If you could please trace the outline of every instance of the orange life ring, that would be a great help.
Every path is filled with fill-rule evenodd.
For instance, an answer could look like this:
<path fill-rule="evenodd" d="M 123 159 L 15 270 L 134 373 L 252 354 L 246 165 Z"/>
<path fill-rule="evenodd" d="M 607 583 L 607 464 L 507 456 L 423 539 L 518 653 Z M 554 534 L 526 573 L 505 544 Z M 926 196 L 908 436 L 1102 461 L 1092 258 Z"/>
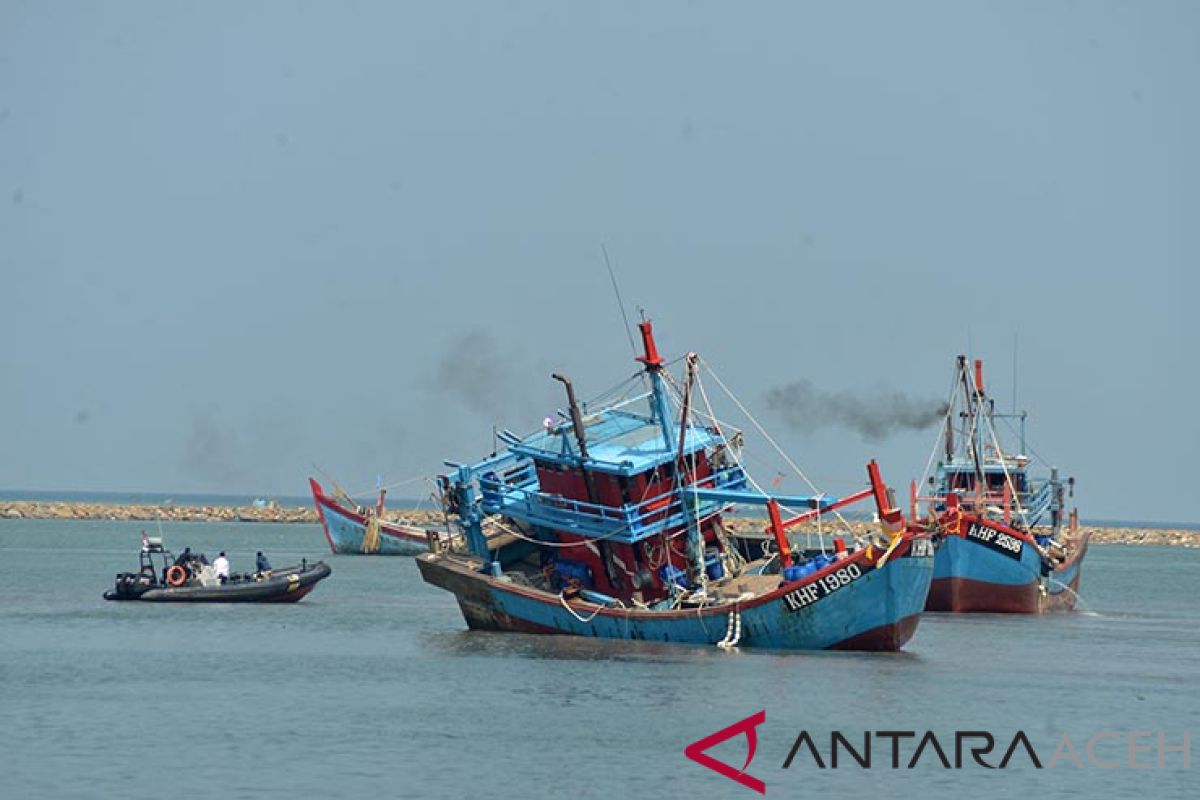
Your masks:
<path fill-rule="evenodd" d="M 181 565 L 173 565 L 167 570 L 166 577 L 167 584 L 173 587 L 178 587 L 183 585 L 187 579 L 187 571 Z"/>

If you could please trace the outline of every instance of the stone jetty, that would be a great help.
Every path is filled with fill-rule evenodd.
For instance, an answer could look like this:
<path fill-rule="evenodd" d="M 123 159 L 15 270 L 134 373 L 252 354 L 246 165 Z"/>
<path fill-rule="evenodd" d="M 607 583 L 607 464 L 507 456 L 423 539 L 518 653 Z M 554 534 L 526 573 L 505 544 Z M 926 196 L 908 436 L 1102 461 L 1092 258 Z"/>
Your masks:
<path fill-rule="evenodd" d="M 272 506 L 260 507 L 201 506 L 166 504 L 114 504 L 48 501 L 0 501 L 0 519 L 54 519 L 152 521 L 175 522 L 239 522 L 306 523 L 318 522 L 316 508 Z"/>
<path fill-rule="evenodd" d="M 1159 545 L 1163 546 L 1200 547 L 1200 531 L 1194 531 L 1173 529 L 1106 527 L 1085 526 L 1080 530 L 1092 530 L 1091 544 Z M 749 517 L 734 517 L 725 517 L 725 527 L 735 532 L 740 532 L 765 529 L 765 520 Z M 856 535 L 868 532 L 869 522 L 851 520 L 847 523 Z M 810 525 L 791 529 L 792 536 L 802 536 L 806 533 L 817 533 L 817 528 Z M 836 535 L 839 527 L 832 526 L 827 519 L 821 529 L 826 533 Z"/>
<path fill-rule="evenodd" d="M 320 520 L 314 507 L 286 507 L 277 505 L 234 507 L 225 506 L 157 505 L 137 505 L 70 502 L 13 500 L 0 502 L 0 519 L 116 520 L 178 522 L 254 522 L 277 523 L 315 523 Z M 1200 547 L 1200 531 L 1151 528 L 1120 528 L 1092 527 L 1092 544 L 1116 544 Z M 390 521 L 402 521 L 422 527 L 440 527 L 444 524 L 441 512 L 436 510 L 413 511 L 390 509 L 384 515 Z M 726 527 L 734 531 L 762 529 L 765 521 L 757 517 L 729 515 L 725 518 Z M 869 523 L 851 520 L 849 524 L 856 533 L 865 533 Z M 816 528 L 802 528 L 792 532 L 799 535 Z M 822 528 L 827 533 L 835 529 L 826 523 Z"/>

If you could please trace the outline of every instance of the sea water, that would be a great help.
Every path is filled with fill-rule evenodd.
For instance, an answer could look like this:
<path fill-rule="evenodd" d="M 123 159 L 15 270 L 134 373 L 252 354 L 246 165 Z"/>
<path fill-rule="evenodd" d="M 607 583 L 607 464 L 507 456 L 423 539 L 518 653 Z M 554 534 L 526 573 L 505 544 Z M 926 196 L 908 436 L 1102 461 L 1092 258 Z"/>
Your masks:
<path fill-rule="evenodd" d="M 684 757 L 687 744 L 765 709 L 748 774 L 764 781 L 770 797 L 1136 797 L 1196 797 L 1200 792 L 1195 765 L 1183 770 L 1183 754 L 1168 751 L 1157 768 L 1157 732 L 1172 746 L 1200 734 L 1200 634 L 1195 603 L 1200 574 L 1200 550 L 1095 545 L 1083 567 L 1083 612 L 1042 617 L 927 615 L 906 650 L 900 654 L 787 653 L 467 631 L 452 596 L 422 583 L 412 558 L 331 556 L 316 525 L 174 524 L 165 532 L 170 548 L 229 552 L 235 571 L 251 570 L 258 549 L 277 565 L 324 557 L 334 574 L 298 605 L 170 605 L 104 602 L 116 572 L 135 568 L 142 523 L 0 520 L 0 798 L 333 798 L 754 797 L 756 793 Z M 843 753 L 836 770 L 827 762 L 833 730 L 861 746 L 865 731 L 933 731 L 953 765 L 955 731 L 990 731 L 998 743 L 993 765 L 1019 730 L 1034 744 L 1042 770 L 1018 749 L 1006 768 L 944 767 L 929 748 L 912 770 L 913 740 L 901 741 L 899 768 L 891 768 L 890 740 L 875 737 L 871 769 L 864 769 Z M 748 743 L 743 735 L 712 748 L 711 755 L 741 770 Z M 826 764 L 822 769 L 802 747 L 787 770 L 782 765 L 801 731 L 809 732 Z M 1067 759 L 1045 768 L 1065 733 L 1078 751 L 1080 766 Z M 1128 733 L 1150 732 L 1134 741 L 1144 770 L 1128 767 Z M 1085 743 L 1103 731 L 1093 750 L 1104 769 L 1089 762 Z"/>

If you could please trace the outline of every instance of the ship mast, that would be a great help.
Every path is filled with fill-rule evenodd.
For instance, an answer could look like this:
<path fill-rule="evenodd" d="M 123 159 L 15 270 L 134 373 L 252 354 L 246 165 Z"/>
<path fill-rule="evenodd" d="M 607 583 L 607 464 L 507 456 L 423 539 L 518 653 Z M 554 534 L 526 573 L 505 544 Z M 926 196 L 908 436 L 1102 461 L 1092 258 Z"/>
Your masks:
<path fill-rule="evenodd" d="M 968 369 L 966 356 L 958 355 L 959 373 L 964 398 L 967 429 L 964 438 L 964 444 L 971 458 L 975 471 L 976 488 L 980 488 L 985 480 L 982 464 L 980 447 L 982 438 L 978 416 L 982 400 L 981 373 L 981 363 L 977 362 L 976 381 L 973 386 Z"/>
<path fill-rule="evenodd" d="M 703 540 L 693 507 L 688 506 L 698 502 L 698 498 L 688 495 L 684 482 L 687 472 L 684 460 L 688 419 L 690 410 L 691 388 L 694 380 L 697 357 L 694 353 L 689 353 L 686 360 L 687 370 L 682 411 L 677 440 L 669 405 L 667 390 L 663 374 L 664 362 L 658 352 L 650 320 L 643 320 L 638 325 L 643 341 L 644 355 L 635 358 L 644 365 L 652 385 L 651 410 L 653 419 L 657 422 L 667 451 L 675 453 L 674 466 L 674 482 L 687 527 L 689 547 L 697 580 L 702 581 L 705 574 Z"/>
<path fill-rule="evenodd" d="M 705 574 L 705 559 L 703 538 L 700 530 L 697 509 L 700 500 L 684 492 L 684 479 L 689 475 L 685 459 L 686 451 L 686 440 L 691 401 L 692 389 L 695 379 L 697 357 L 696 353 L 688 353 L 686 359 L 686 374 L 680 423 L 679 440 L 676 460 L 675 479 L 688 530 L 688 537 L 692 547 L 693 566 L 698 580 L 702 581 Z M 693 484 L 698 480 L 693 470 L 690 480 Z"/>
<path fill-rule="evenodd" d="M 650 319 L 638 323 L 644 347 L 644 355 L 635 358 L 645 365 L 645 370 L 651 381 L 652 390 L 651 405 L 652 419 L 658 423 L 667 451 L 674 450 L 674 434 L 666 387 L 662 374 L 664 363 L 658 352 Z"/>

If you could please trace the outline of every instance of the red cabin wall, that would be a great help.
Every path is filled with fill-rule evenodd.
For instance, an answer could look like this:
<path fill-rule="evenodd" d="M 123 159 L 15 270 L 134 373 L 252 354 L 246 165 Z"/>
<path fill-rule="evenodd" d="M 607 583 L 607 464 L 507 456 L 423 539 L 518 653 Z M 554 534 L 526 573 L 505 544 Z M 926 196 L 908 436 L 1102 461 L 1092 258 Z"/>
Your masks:
<path fill-rule="evenodd" d="M 692 565 L 686 554 L 686 536 L 676 530 L 631 545 L 609 540 L 604 543 L 614 558 L 614 567 L 624 585 L 621 590 L 614 587 L 608 577 L 603 558 L 599 553 L 601 543 L 574 533 L 558 530 L 556 534 L 559 542 L 580 544 L 560 551 L 561 558 L 585 564 L 591 569 L 594 587 L 597 591 L 626 599 L 637 590 L 645 602 L 654 602 L 667 596 L 668 592 L 659 572 L 668 563 L 686 572 Z M 628 504 L 635 504 L 667 494 L 658 508 L 643 515 L 648 522 L 655 522 L 678 505 L 675 497 L 668 495 L 675 486 L 674 465 L 670 463 L 624 479 L 625 489 L 619 476 L 602 473 L 591 473 L 598 503 L 615 508 Z M 583 473 L 579 469 L 550 464 L 536 463 L 541 492 L 589 503 L 588 489 Z M 686 482 L 702 480 L 712 474 L 706 452 L 695 454 L 695 478 L 688 472 L 684 477 Z M 713 524 L 710 519 L 701 524 L 701 533 L 705 548 L 718 544 Z M 641 569 L 650 574 L 650 584 L 634 590 L 633 578 Z M 688 456 L 685 466 L 691 468 L 693 456 Z"/>

